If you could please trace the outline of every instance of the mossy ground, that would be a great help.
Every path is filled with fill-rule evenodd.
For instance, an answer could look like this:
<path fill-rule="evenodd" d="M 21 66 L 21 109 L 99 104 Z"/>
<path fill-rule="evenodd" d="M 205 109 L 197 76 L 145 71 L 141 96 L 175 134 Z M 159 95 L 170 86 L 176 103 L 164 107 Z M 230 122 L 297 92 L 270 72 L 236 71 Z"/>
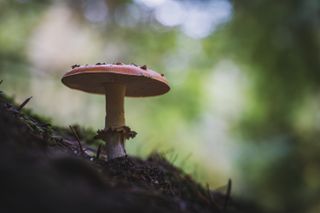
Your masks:
<path fill-rule="evenodd" d="M 254 212 L 252 207 L 231 200 L 225 209 L 226 201 L 229 197 L 204 187 L 194 181 L 191 177 L 172 165 L 161 154 L 153 154 L 144 160 L 134 157 L 124 157 L 105 162 L 103 151 L 98 158 L 96 146 L 89 145 L 84 141 L 89 141 L 89 144 L 99 144 L 100 142 L 93 139 L 94 133 L 74 126 L 77 135 L 67 128 L 56 127 L 48 124 L 49 120 L 44 120 L 29 111 L 19 111 L 16 105 L 4 95 L 0 93 L 0 170 L 1 176 L 0 187 L 4 197 L 0 206 L 0 212 L 83 212 L 229 212 Z M 82 149 L 76 136 L 80 138 Z"/>

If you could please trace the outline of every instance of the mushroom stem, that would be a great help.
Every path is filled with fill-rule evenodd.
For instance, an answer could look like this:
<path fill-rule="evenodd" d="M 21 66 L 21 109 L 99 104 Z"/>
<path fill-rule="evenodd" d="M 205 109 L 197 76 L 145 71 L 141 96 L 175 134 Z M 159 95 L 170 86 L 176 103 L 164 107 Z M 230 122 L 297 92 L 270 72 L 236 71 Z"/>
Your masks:
<path fill-rule="evenodd" d="M 107 115 L 105 121 L 105 132 L 109 132 L 109 133 L 106 139 L 106 148 L 108 159 L 109 160 L 120 157 L 122 157 L 126 155 L 124 144 L 125 140 L 121 132 L 114 131 L 118 128 L 125 126 L 124 107 L 124 100 L 126 89 L 125 85 L 117 84 L 109 84 L 105 86 L 106 90 L 106 113 Z"/>
<path fill-rule="evenodd" d="M 120 127 L 125 126 L 124 107 L 124 100 L 126 89 L 125 85 L 117 84 L 108 84 L 110 85 L 106 85 L 106 112 L 107 116 L 106 120 L 105 127 L 106 130 L 110 128 L 116 128 Z"/>

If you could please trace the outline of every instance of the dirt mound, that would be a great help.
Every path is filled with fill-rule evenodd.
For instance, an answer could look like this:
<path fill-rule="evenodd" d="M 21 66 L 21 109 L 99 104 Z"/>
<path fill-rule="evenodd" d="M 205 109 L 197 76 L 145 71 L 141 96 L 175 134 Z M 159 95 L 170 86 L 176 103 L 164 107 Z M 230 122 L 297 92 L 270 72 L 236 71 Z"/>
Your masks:
<path fill-rule="evenodd" d="M 0 207 L 0 212 L 16 212 L 20 211 L 33 212 L 159 212 L 222 212 L 227 198 L 221 194 L 204 188 L 183 172 L 169 163 L 165 158 L 158 154 L 153 154 L 145 160 L 129 156 L 112 160 L 107 162 L 103 160 L 103 153 L 98 158 L 96 148 L 85 144 L 79 144 L 78 135 L 74 135 L 70 130 L 51 126 L 36 115 L 20 111 L 22 107 L 15 104 L 1 93 L 0 102 L 0 171 L 1 177 L 0 186 L 3 197 Z M 228 212 L 235 212 L 231 206 Z M 81 132 L 81 135 L 93 135 Z"/>

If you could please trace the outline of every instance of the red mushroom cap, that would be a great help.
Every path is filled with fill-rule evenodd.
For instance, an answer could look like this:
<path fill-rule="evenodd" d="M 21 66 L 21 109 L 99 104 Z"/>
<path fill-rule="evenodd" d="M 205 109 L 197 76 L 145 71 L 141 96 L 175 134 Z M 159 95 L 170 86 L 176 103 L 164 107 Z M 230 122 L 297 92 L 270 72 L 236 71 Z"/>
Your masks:
<path fill-rule="evenodd" d="M 79 66 L 74 68 L 63 76 L 62 81 L 65 85 L 73 89 L 84 91 L 89 93 L 102 94 L 106 94 L 105 85 L 110 84 L 122 84 L 126 85 L 126 96 L 131 97 L 141 97 L 161 95 L 169 91 L 170 89 L 168 82 L 164 76 L 152 70 L 146 68 L 146 66 L 140 67 L 133 65 L 107 64 L 103 64 L 99 65 Z"/>

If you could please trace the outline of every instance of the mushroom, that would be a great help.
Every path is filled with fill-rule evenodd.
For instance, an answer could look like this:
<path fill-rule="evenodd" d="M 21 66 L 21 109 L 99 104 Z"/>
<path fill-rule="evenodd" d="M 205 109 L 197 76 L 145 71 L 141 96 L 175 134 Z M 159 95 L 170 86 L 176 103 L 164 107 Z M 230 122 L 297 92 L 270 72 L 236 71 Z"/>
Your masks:
<path fill-rule="evenodd" d="M 85 66 L 73 66 L 71 71 L 68 72 L 63 76 L 62 81 L 68 87 L 90 93 L 101 94 L 105 95 L 106 99 L 106 107 L 105 128 L 102 130 L 98 130 L 97 138 L 103 139 L 106 143 L 105 146 L 108 160 L 121 157 L 126 156 L 125 145 L 125 140 L 131 138 L 135 137 L 136 133 L 125 125 L 124 100 L 124 96 L 131 97 L 142 97 L 162 95 L 170 90 L 170 88 L 166 79 L 163 75 L 149 69 L 145 66 L 139 67 L 135 65 L 115 64 L 100 64 Z"/>

